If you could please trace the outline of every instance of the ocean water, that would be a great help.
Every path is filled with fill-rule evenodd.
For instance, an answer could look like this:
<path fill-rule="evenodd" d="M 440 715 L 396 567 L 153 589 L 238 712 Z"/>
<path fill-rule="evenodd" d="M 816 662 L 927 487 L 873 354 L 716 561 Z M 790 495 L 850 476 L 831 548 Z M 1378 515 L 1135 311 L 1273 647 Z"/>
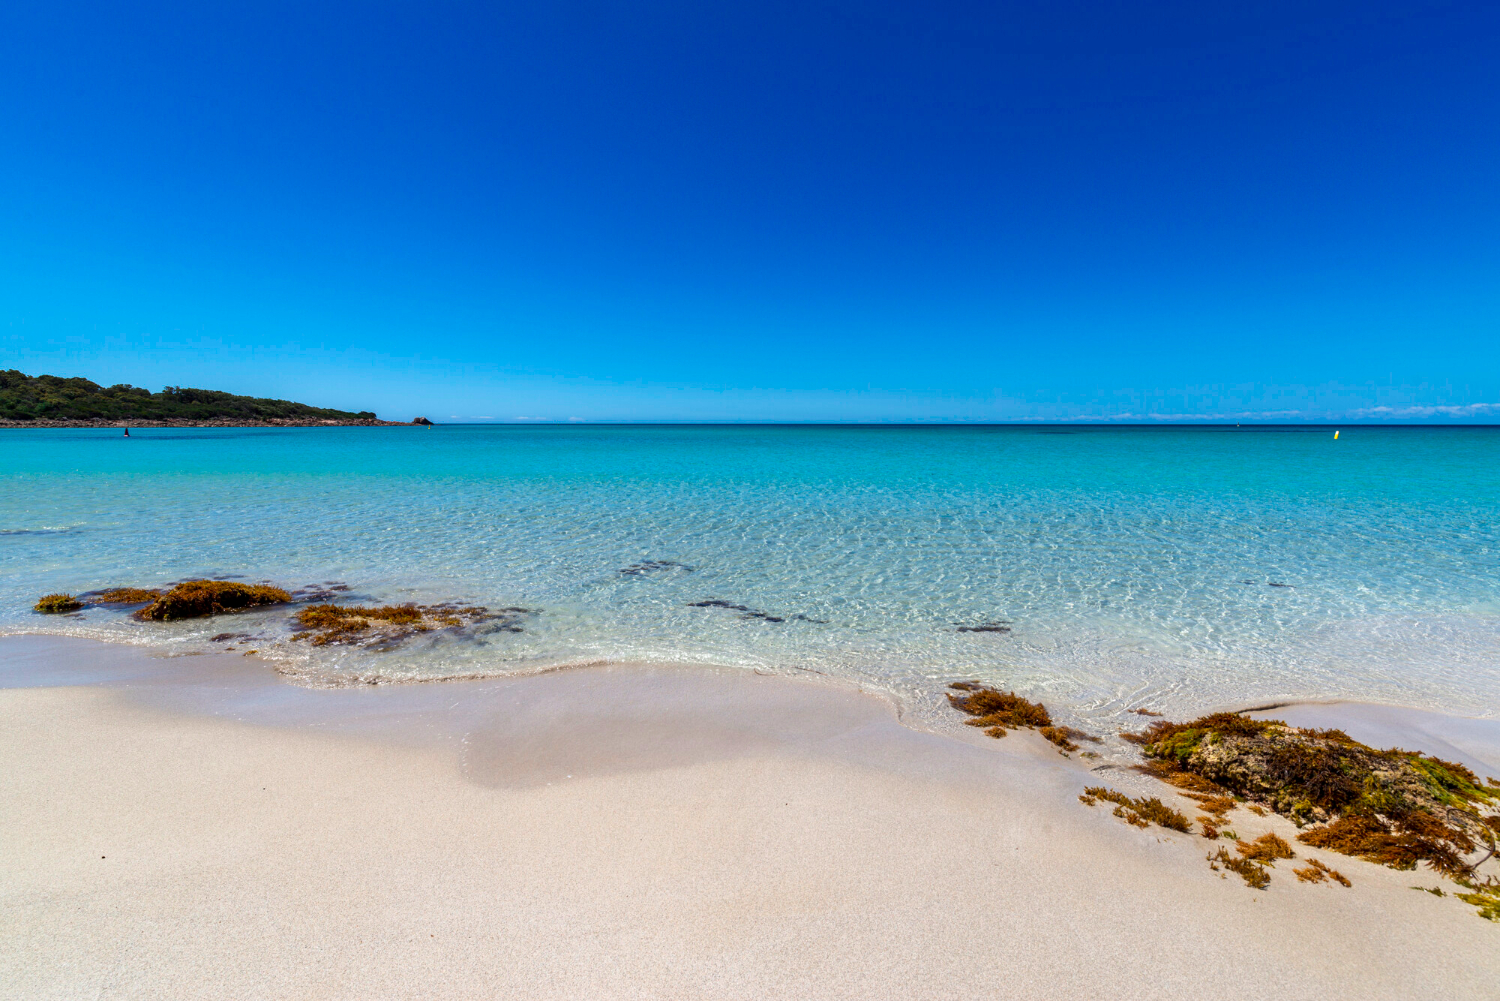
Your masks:
<path fill-rule="evenodd" d="M 586 426 L 280 429 L 181 429 L 0 431 L 0 632 L 57 632 L 149 644 L 171 652 L 215 648 L 211 636 L 230 629 L 303 684 L 333 684 L 520 673 L 602 661 L 685 662 L 849 677 L 932 712 L 947 681 L 977 678 L 1045 699 L 1059 716 L 1101 726 L 1139 724 L 1136 707 L 1178 713 L 1288 699 L 1351 698 L 1490 717 L 1500 711 L 1500 429 L 1426 428 L 1279 429 L 986 427 Z M 39 594 L 166 582 L 200 576 L 234 576 L 295 587 L 342 581 L 348 602 L 455 601 L 526 608 L 519 633 L 479 628 L 425 635 L 390 650 L 319 647 L 293 641 L 285 609 L 179 624 L 137 624 L 123 611 L 93 607 L 67 618 L 32 613 Z"/>

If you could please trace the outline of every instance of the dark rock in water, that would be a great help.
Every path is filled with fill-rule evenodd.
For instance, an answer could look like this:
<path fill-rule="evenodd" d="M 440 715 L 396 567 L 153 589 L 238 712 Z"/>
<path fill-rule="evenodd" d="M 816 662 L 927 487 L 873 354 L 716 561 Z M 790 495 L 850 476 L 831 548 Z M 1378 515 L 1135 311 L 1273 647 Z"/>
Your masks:
<path fill-rule="evenodd" d="M 428 606 L 408 603 L 403 605 L 367 606 L 320 604 L 305 607 L 296 612 L 293 641 L 307 641 L 313 646 L 336 644 L 356 645 L 375 650 L 393 649 L 407 639 L 420 634 L 463 631 L 476 627 L 489 632 L 521 632 L 514 616 L 492 613 L 485 607 L 449 603 Z"/>
<path fill-rule="evenodd" d="M 801 613 L 797 613 L 791 617 L 794 621 L 802 621 L 817 624 L 828 624 L 828 620 L 816 619 Z"/>
<path fill-rule="evenodd" d="M 1269 582 L 1267 586 L 1278 588 L 1295 588 L 1295 586 L 1290 584 L 1274 582 Z"/>
<path fill-rule="evenodd" d="M 688 603 L 687 607 L 722 608 L 745 612 L 751 610 L 746 606 L 732 603 L 719 599 L 708 599 L 701 601 Z"/>
<path fill-rule="evenodd" d="M 957 625 L 956 632 L 961 633 L 996 633 L 1003 634 L 1011 632 L 1011 627 L 1000 621 L 992 621 L 975 625 Z"/>
<path fill-rule="evenodd" d="M 210 642 L 220 643 L 240 639 L 247 639 L 251 638 L 251 634 L 227 632 L 218 634 L 211 638 Z"/>
<path fill-rule="evenodd" d="M 414 425 L 419 425 L 430 426 L 434 423 L 427 418 L 419 416 L 413 419 L 411 423 Z"/>
<path fill-rule="evenodd" d="M 741 612 L 740 618 L 758 620 L 770 622 L 784 622 L 786 619 L 744 605 L 732 603 L 721 599 L 707 599 L 702 601 L 688 603 L 687 607 L 720 608 Z"/>
<path fill-rule="evenodd" d="M 313 602 L 320 603 L 330 601 L 335 597 L 337 592 L 348 591 L 348 587 L 326 587 L 318 585 L 307 585 L 291 593 L 293 601 L 304 602 Z"/>
<path fill-rule="evenodd" d="M 695 568 L 675 561 L 665 560 L 649 560 L 640 562 L 618 570 L 620 574 L 633 576 L 644 575 L 676 569 L 688 572 L 693 572 Z"/>

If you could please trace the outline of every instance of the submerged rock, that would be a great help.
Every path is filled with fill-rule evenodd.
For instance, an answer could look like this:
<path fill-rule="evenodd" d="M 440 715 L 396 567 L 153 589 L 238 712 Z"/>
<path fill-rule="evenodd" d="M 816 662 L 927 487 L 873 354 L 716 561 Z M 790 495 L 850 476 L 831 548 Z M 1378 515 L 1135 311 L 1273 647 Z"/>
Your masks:
<path fill-rule="evenodd" d="M 680 570 L 686 572 L 694 572 L 694 567 L 671 560 L 647 560 L 619 569 L 618 573 L 628 576 L 638 576 L 673 570 Z"/>
<path fill-rule="evenodd" d="M 108 589 L 91 595 L 86 595 L 92 602 L 100 604 L 144 604 L 158 599 L 163 593 L 158 589 L 153 589 L 129 587 L 120 587 Z"/>
<path fill-rule="evenodd" d="M 356 644 L 368 647 L 389 646 L 415 635 L 440 629 L 457 628 L 483 621 L 499 620 L 498 629 L 509 632 L 523 632 L 516 616 L 525 613 L 525 609 L 507 609 L 501 614 L 496 614 L 481 606 L 447 605 L 426 606 L 409 603 L 404 605 L 363 606 L 320 604 L 299 609 L 295 617 L 296 627 L 300 630 L 293 640 L 306 640 L 315 646 L 334 644 Z"/>
<path fill-rule="evenodd" d="M 64 593 L 57 593 L 41 596 L 33 607 L 36 612 L 44 614 L 61 614 L 76 611 L 84 608 L 83 603 L 70 594 Z"/>
<path fill-rule="evenodd" d="M 1011 626 L 1002 620 L 970 625 L 966 625 L 955 623 L 957 627 L 955 631 L 959 633 L 991 633 L 1006 634 L 1011 632 Z"/>
<path fill-rule="evenodd" d="M 205 579 L 178 583 L 147 606 L 133 613 L 134 617 L 143 621 L 169 621 L 210 616 L 262 606 L 288 603 L 293 600 L 290 593 L 274 586 Z"/>

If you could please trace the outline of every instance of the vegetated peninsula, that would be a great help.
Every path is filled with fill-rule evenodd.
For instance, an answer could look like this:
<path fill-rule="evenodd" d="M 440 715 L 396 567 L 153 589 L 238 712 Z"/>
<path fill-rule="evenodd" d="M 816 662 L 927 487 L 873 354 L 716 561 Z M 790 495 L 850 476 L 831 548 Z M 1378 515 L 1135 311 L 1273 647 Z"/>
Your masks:
<path fill-rule="evenodd" d="M 28 376 L 17 370 L 0 371 L 0 427 L 94 427 L 103 425 L 160 426 L 316 426 L 341 425 L 369 426 L 405 423 L 379 420 L 374 412 L 350 412 L 315 407 L 288 401 L 240 396 L 218 391 L 169 386 L 157 393 L 125 383 L 104 387 L 82 377 L 65 378 L 51 375 Z M 428 423 L 421 417 L 412 423 Z"/>

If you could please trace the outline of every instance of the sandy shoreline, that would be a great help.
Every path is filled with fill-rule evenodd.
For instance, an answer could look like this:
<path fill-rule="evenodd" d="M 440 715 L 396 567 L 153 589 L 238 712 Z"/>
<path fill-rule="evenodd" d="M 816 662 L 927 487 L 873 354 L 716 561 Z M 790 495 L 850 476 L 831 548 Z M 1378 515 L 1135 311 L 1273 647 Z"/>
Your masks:
<path fill-rule="evenodd" d="M 994 742 L 971 730 L 956 738 L 903 728 L 888 703 L 853 690 L 740 673 L 648 668 L 582 670 L 514 681 L 328 690 L 295 689 L 252 660 L 224 655 L 155 659 L 136 649 L 54 637 L 0 638 L 0 686 L 0 695 L 1 871 L 0 984 L 14 997 L 1033 998 L 1331 998 L 1492 997 L 1500 963 L 1498 930 L 1461 905 L 1408 889 L 1437 880 L 1316 852 L 1355 881 L 1352 889 L 1298 884 L 1284 861 L 1263 893 L 1209 872 L 1202 838 L 1131 827 L 1075 799 L 1085 783 L 1161 792 L 1119 769 L 1094 775 L 1029 733 Z M 1437 738 L 1481 763 L 1494 760 L 1496 727 L 1421 721 L 1403 731 L 1399 713 L 1344 706 L 1284 708 L 1401 734 L 1406 747 Z M 1292 826 L 1236 812 L 1242 835 Z"/>

